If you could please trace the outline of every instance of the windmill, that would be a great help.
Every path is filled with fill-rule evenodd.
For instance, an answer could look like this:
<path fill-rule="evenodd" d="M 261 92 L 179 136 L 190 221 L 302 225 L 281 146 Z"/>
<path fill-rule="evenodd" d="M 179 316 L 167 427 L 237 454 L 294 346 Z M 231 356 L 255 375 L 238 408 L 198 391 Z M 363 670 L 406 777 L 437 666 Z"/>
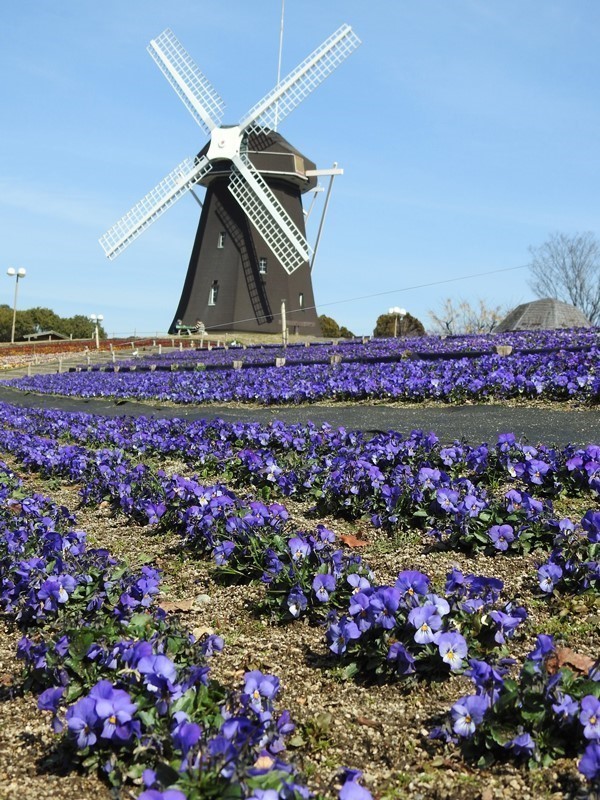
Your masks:
<path fill-rule="evenodd" d="M 320 174 L 336 175 L 341 170 L 319 170 L 277 132 L 278 125 L 359 46 L 360 41 L 348 25 L 343 25 L 272 89 L 235 125 L 221 125 L 225 104 L 169 28 L 149 44 L 148 51 L 198 125 L 210 139 L 197 156 L 183 161 L 99 239 L 108 258 L 112 260 L 182 196 L 190 191 L 203 206 L 181 297 L 170 331 L 175 333 L 177 324 L 192 325 L 199 319 L 209 329 L 275 332 L 281 328 L 275 318 L 283 300 L 291 326 L 304 333 L 319 333 L 311 279 L 311 250 L 306 239 L 302 194 L 315 188 Z M 192 190 L 200 184 L 207 189 L 203 204 Z"/>

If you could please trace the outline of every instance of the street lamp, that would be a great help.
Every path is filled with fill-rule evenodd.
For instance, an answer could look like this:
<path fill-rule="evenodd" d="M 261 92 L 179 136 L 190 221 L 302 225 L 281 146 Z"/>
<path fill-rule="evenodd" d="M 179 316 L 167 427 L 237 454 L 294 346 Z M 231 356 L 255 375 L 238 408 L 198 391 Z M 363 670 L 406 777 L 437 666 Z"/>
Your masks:
<path fill-rule="evenodd" d="M 101 322 L 102 322 L 104 318 L 102 314 L 90 314 L 90 319 L 94 325 L 94 332 L 96 344 L 96 348 L 99 349 L 100 346 L 99 341 L 99 326 Z"/>
<path fill-rule="evenodd" d="M 389 309 L 389 314 L 394 316 L 394 338 L 396 338 L 398 333 L 398 322 L 403 320 L 407 314 L 406 309 L 399 307 L 393 307 Z"/>
<path fill-rule="evenodd" d="M 17 270 L 11 266 L 7 270 L 7 275 L 11 277 L 16 276 L 13 309 L 13 314 L 11 338 L 11 343 L 14 343 L 15 335 L 16 315 L 18 284 L 20 278 L 24 278 L 26 274 L 26 270 L 22 267 Z"/>

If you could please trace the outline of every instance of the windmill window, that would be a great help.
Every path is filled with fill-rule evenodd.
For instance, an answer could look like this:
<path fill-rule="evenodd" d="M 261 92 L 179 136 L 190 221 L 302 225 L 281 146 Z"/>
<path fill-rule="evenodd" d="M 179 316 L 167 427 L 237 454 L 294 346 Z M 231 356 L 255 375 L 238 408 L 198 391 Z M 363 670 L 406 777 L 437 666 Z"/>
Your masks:
<path fill-rule="evenodd" d="M 303 293 L 299 293 L 298 301 L 299 305 L 299 308 L 304 308 L 304 295 Z"/>
<path fill-rule="evenodd" d="M 221 231 L 218 236 L 218 240 L 217 247 L 219 249 L 223 249 L 224 247 L 225 239 L 226 235 L 225 231 Z"/>
<path fill-rule="evenodd" d="M 261 275 L 266 275 L 267 273 L 267 258 L 263 257 L 262 257 L 260 258 L 259 259 L 258 266 L 260 276 Z"/>
<path fill-rule="evenodd" d="M 209 295 L 209 299 L 208 304 L 210 306 L 216 306 L 217 302 L 219 287 L 218 281 L 214 281 L 212 284 Z"/>

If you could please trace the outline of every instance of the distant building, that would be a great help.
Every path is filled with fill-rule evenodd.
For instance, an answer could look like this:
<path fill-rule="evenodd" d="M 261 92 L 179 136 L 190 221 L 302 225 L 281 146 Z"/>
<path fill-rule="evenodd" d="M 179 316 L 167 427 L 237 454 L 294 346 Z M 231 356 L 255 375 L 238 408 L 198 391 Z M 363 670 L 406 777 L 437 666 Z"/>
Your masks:
<path fill-rule="evenodd" d="M 523 330 L 544 330 L 566 328 L 591 327 L 591 323 L 577 307 L 552 298 L 545 298 L 519 305 L 514 309 L 494 328 L 494 332 L 501 332 Z"/>
<path fill-rule="evenodd" d="M 69 340 L 70 337 L 53 330 L 47 330 L 45 331 L 41 330 L 33 333 L 24 335 L 22 338 L 30 343 L 38 341 Z"/>

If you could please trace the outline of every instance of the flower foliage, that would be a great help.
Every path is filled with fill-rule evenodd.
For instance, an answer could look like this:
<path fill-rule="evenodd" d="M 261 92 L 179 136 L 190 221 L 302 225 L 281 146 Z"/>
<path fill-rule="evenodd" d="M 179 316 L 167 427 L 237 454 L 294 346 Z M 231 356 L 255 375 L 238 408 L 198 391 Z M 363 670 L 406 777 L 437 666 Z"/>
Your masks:
<path fill-rule="evenodd" d="M 403 678 L 426 674 L 446 675 L 464 670 L 468 655 L 493 654 L 497 659 L 503 652 L 502 647 L 527 617 L 525 608 L 499 602 L 503 584 L 499 579 L 465 574 L 454 568 L 448 575 L 443 593 L 435 593 L 426 574 L 412 570 L 401 572 L 393 586 L 357 585 L 345 615 L 331 614 L 327 634 L 328 647 L 346 664 L 346 675 L 364 678 L 383 676 Z"/>
<path fill-rule="evenodd" d="M 471 659 L 466 673 L 475 685 L 475 693 L 459 699 L 453 706 L 444 725 L 432 732 L 433 737 L 460 744 L 467 756 L 483 767 L 497 760 L 513 758 L 531 765 L 548 765 L 556 758 L 581 755 L 580 769 L 587 778 L 594 781 L 600 779 L 597 749 L 600 742 L 600 675 L 598 662 L 586 675 L 578 674 L 558 663 L 556 646 L 552 637 L 542 634 L 537 637 L 536 648 L 527 656 L 517 680 L 508 676 L 506 667 L 502 665 L 493 666 L 485 661 Z"/>
<path fill-rule="evenodd" d="M 158 588 L 159 574 L 147 566 L 133 572 L 101 550 L 87 549 L 85 533 L 73 530 L 74 518 L 63 508 L 40 496 L 26 496 L 14 475 L 4 466 L 0 486 L 0 605 L 25 631 L 17 651 L 25 666 L 26 686 L 39 692 L 39 708 L 51 713 L 53 726 L 85 767 L 101 771 L 116 788 L 124 782 L 143 782 L 147 789 L 140 795 L 198 798 L 230 796 L 242 797 L 273 790 L 274 797 L 307 798 L 307 791 L 281 756 L 287 735 L 295 729 L 288 712 L 278 713 L 275 706 L 279 685 L 278 678 L 255 671 L 246 673 L 242 690 L 228 690 L 210 678 L 208 658 L 222 648 L 222 641 L 212 634 L 199 642 L 153 604 Z"/>

